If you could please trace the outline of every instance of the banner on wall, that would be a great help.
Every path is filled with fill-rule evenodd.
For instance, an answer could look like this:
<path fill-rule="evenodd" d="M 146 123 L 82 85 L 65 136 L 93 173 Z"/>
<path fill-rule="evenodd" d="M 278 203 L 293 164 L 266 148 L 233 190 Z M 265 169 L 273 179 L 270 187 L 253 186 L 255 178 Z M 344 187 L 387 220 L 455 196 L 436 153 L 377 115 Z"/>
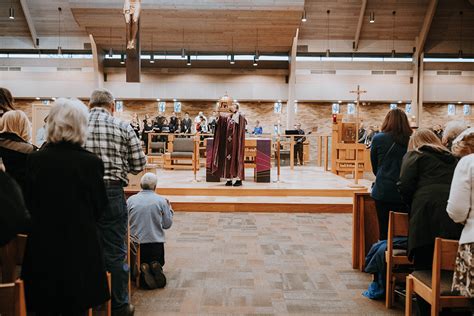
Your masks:
<path fill-rule="evenodd" d="M 163 102 L 158 102 L 158 110 L 160 113 L 164 113 L 166 110 L 166 102 L 165 102 L 161 101 Z"/>
<path fill-rule="evenodd" d="M 298 103 L 294 103 L 294 113 L 297 114 L 298 110 Z"/>
<path fill-rule="evenodd" d="M 355 113 L 355 104 L 353 103 L 348 103 L 347 106 L 347 114 L 350 115 L 354 115 Z"/>
<path fill-rule="evenodd" d="M 333 103 L 332 106 L 332 114 L 339 114 L 340 112 L 340 107 L 339 103 Z"/>
<path fill-rule="evenodd" d="M 455 104 L 448 104 L 448 115 L 450 115 L 451 116 L 456 114 L 456 109 Z"/>
<path fill-rule="evenodd" d="M 398 107 L 396 103 L 392 103 L 391 105 L 390 103 L 390 110 L 397 109 L 397 107 Z"/>
<path fill-rule="evenodd" d="M 470 104 L 464 104 L 463 109 L 463 113 L 466 117 L 467 116 L 471 115 L 471 108 Z"/>
<path fill-rule="evenodd" d="M 119 100 L 120 101 L 115 101 L 115 111 L 118 113 L 123 112 L 123 101 Z"/>
<path fill-rule="evenodd" d="M 407 103 L 405 106 L 405 110 L 406 114 L 411 114 L 412 110 L 412 105 L 411 103 Z"/>
<path fill-rule="evenodd" d="M 274 105 L 274 113 L 276 114 L 280 114 L 282 110 L 282 103 L 280 102 L 275 102 Z"/>
<path fill-rule="evenodd" d="M 181 102 L 175 101 L 174 104 L 174 112 L 177 113 L 181 113 Z"/>

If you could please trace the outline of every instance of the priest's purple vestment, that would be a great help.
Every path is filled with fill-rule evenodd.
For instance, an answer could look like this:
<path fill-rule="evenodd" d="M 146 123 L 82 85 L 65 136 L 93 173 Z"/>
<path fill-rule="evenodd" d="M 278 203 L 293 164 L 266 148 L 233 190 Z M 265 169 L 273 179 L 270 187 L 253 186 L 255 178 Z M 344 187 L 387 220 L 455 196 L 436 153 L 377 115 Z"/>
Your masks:
<path fill-rule="evenodd" d="M 214 135 L 214 139 L 212 151 L 212 160 L 211 173 L 222 178 L 231 179 L 237 177 L 244 181 L 244 163 L 245 141 L 246 120 L 244 116 L 238 112 L 237 113 L 226 115 L 221 114 L 218 119 Z"/>

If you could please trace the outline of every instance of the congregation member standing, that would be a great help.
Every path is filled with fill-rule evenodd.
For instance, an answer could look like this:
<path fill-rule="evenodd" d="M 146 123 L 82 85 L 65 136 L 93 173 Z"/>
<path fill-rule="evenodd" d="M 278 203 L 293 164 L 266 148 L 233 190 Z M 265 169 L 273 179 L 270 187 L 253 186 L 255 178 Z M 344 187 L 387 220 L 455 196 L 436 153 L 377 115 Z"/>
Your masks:
<path fill-rule="evenodd" d="M 184 133 L 191 133 L 192 127 L 192 121 L 190 117 L 188 112 L 185 112 L 185 116 L 181 123 L 181 132 Z"/>
<path fill-rule="evenodd" d="M 462 230 L 462 226 L 453 222 L 447 214 L 446 209 L 451 184 L 457 160 L 441 142 L 434 132 L 428 129 L 420 129 L 415 132 L 410 140 L 409 151 L 403 159 L 398 185 L 403 201 L 410 205 L 408 235 L 408 257 L 413 260 L 415 271 L 422 270 L 430 270 L 432 266 L 435 240 L 438 237 L 450 239 L 459 239 Z M 416 305 L 420 315 L 429 315 L 430 306 L 418 295 Z"/>
<path fill-rule="evenodd" d="M 474 284 L 471 279 L 474 273 L 474 212 L 473 208 L 474 202 L 474 128 L 470 128 L 459 135 L 453 142 L 452 151 L 455 156 L 462 157 L 455 170 L 447 206 L 448 215 L 456 222 L 464 225 L 460 239 L 453 278 L 452 291 L 458 291 L 462 295 L 470 298 L 474 298 Z"/>
<path fill-rule="evenodd" d="M 0 119 L 7 112 L 13 110 L 14 110 L 14 100 L 12 95 L 8 89 L 0 87 Z M 0 127 L 1 129 L 1 124 Z"/>
<path fill-rule="evenodd" d="M 0 155 L 6 168 L 7 172 L 20 186 L 24 191 L 27 174 L 26 169 L 27 155 L 37 150 L 36 146 L 30 143 L 31 135 L 31 127 L 28 118 L 24 112 L 19 110 L 12 110 L 5 113 L 2 118 L 2 123 L 0 129 Z"/>
<path fill-rule="evenodd" d="M 113 117 L 114 107 L 114 97 L 107 89 L 94 90 L 90 98 L 89 133 L 85 148 L 94 153 L 104 162 L 104 177 L 109 204 L 104 210 L 104 214 L 98 225 L 102 238 L 104 250 L 106 267 L 112 276 L 112 308 L 115 315 L 133 315 L 135 309 L 129 302 L 128 288 L 129 268 L 126 264 L 127 247 L 126 242 L 128 215 L 123 187 L 128 185 L 128 173 L 137 174 L 143 170 L 146 163 L 146 158 L 142 150 L 140 142 L 131 126 L 125 122 Z"/>
<path fill-rule="evenodd" d="M 155 193 L 157 182 L 157 176 L 152 173 L 146 173 L 141 179 L 141 185 L 142 191 L 130 197 L 127 201 L 127 205 L 129 213 L 130 233 L 138 238 L 140 246 L 140 257 L 142 277 L 147 287 L 150 289 L 163 288 L 166 284 L 166 280 L 162 268 L 165 263 L 165 251 L 164 247 L 165 239 L 165 229 L 169 229 L 172 225 L 173 211 L 168 200 Z"/>
<path fill-rule="evenodd" d="M 399 109 L 392 109 L 387 114 L 381 128 L 381 133 L 376 134 L 372 140 L 370 153 L 373 172 L 376 177 L 372 190 L 371 195 L 375 201 L 379 228 L 379 240 L 387 240 L 389 211 L 407 212 L 407 206 L 403 203 L 396 184 L 399 178 L 402 161 L 403 157 L 406 153 L 408 144 L 412 131 L 406 115 L 404 111 Z"/>
<path fill-rule="evenodd" d="M 25 199 L 31 215 L 32 225 L 28 237 L 22 270 L 22 277 L 24 281 L 28 312 L 34 312 L 38 315 L 85 315 L 87 309 L 101 305 L 110 298 L 103 253 L 97 227 L 107 203 L 107 198 L 103 179 L 104 171 L 103 162 L 95 155 L 82 148 L 87 136 L 88 109 L 80 100 L 58 99 L 50 112 L 47 123 L 47 143 L 42 150 L 29 155 L 27 167 L 28 175 Z"/>

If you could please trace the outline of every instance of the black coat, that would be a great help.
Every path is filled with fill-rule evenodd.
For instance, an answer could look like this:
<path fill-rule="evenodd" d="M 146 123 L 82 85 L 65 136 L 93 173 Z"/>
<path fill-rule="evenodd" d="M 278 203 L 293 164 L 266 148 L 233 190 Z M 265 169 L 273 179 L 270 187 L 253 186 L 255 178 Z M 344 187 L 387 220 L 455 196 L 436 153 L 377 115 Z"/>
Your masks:
<path fill-rule="evenodd" d="M 21 190 L 16 182 L 4 172 L 0 170 L 0 204 L 1 208 L 0 215 L 0 247 L 2 247 L 15 237 L 19 233 L 23 233 L 28 230 L 29 222 L 29 215 L 26 209 Z"/>
<path fill-rule="evenodd" d="M 376 200 L 393 203 L 402 203 L 402 200 L 397 188 L 397 182 L 399 178 L 402 162 L 402 160 L 407 151 L 407 145 L 402 145 L 395 142 L 391 134 L 382 132 L 374 136 L 372 140 L 371 151 L 370 153 L 373 172 L 376 177 L 374 185 L 372 189 L 371 196 Z"/>
<path fill-rule="evenodd" d="M 23 191 L 25 186 L 26 172 L 26 163 L 28 154 L 29 154 L 37 150 L 35 146 L 25 141 L 17 135 L 12 133 L 0 133 L 0 156 L 3 160 L 7 173 L 19 184 Z"/>
<path fill-rule="evenodd" d="M 433 245 L 436 237 L 452 239 L 459 239 L 462 229 L 462 225 L 456 224 L 451 220 L 446 211 L 447 201 L 449 197 L 450 188 L 455 168 L 457 164 L 457 159 L 448 152 L 441 153 L 436 151 L 429 147 L 425 146 L 418 151 L 411 151 L 407 153 L 403 159 L 402 167 L 398 186 L 403 199 L 411 208 L 409 215 L 409 228 L 408 249 L 410 254 L 416 248 Z"/>
<path fill-rule="evenodd" d="M 95 155 L 74 144 L 67 143 L 47 144 L 44 149 L 30 155 L 27 162 L 28 179 L 25 198 L 32 217 L 32 227 L 27 243 L 22 273 L 25 284 L 27 303 L 32 311 L 49 311 L 82 310 L 102 304 L 109 296 L 104 259 L 97 228 L 97 223 L 108 202 L 103 178 L 104 170 L 102 161 Z"/>

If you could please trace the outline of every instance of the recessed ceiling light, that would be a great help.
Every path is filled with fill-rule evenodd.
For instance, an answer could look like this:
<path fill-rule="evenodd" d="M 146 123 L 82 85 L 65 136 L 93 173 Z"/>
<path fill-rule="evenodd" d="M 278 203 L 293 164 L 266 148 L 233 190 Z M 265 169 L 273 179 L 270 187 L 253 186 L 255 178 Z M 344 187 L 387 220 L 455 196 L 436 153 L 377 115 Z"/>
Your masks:
<path fill-rule="evenodd" d="M 36 97 L 36 100 L 40 100 L 40 97 Z"/>
<path fill-rule="evenodd" d="M 339 99 L 338 103 L 342 103 L 341 99 L 340 101 Z"/>
<path fill-rule="evenodd" d="M 173 99 L 174 102 L 178 101 L 176 100 L 178 99 Z"/>
<path fill-rule="evenodd" d="M 398 103 L 402 103 L 401 99 L 400 101 L 399 99 Z"/>
<path fill-rule="evenodd" d="M 459 104 L 460 104 L 463 102 L 461 101 L 456 102 Z"/>
<path fill-rule="evenodd" d="M 161 99 L 159 98 L 156 99 L 157 101 L 161 101 Z"/>

